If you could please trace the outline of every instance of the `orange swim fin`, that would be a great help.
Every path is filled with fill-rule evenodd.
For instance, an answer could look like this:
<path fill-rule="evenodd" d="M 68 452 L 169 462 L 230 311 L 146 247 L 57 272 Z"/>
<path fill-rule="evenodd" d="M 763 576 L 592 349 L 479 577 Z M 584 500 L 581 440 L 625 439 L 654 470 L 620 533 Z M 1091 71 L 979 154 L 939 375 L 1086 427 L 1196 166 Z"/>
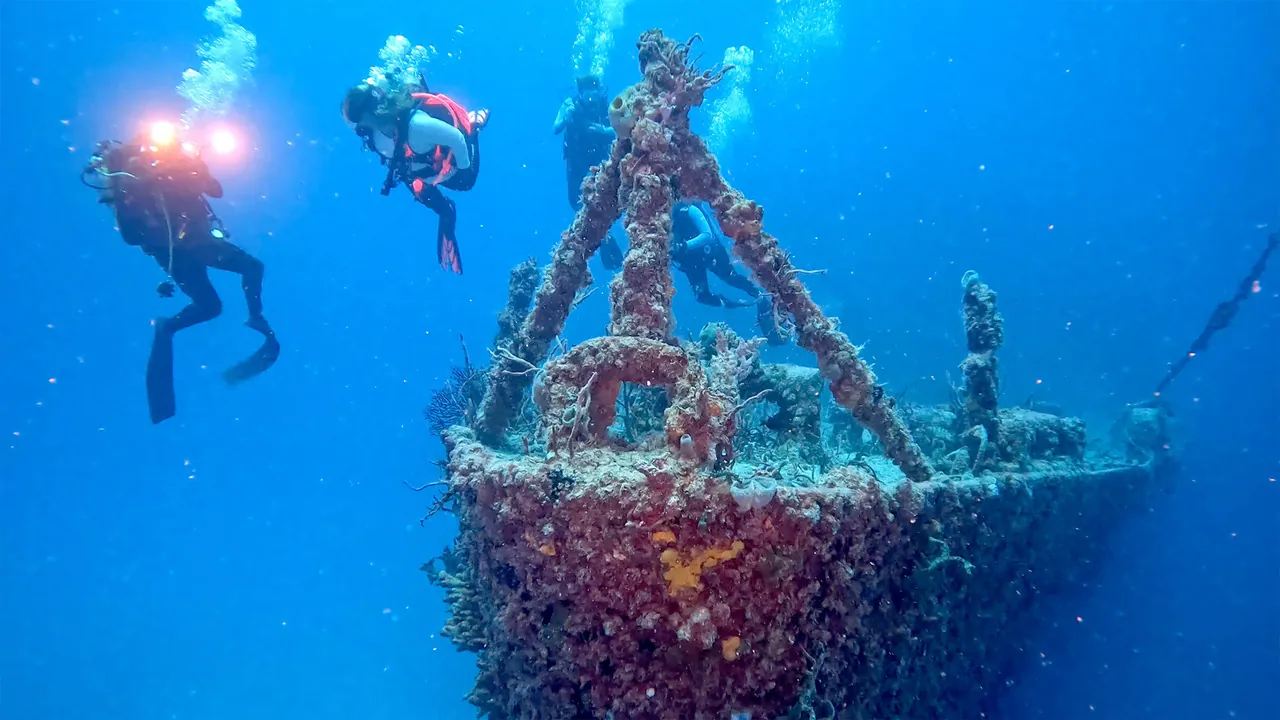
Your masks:
<path fill-rule="evenodd" d="M 459 274 L 463 274 L 462 262 L 459 249 L 456 240 L 442 231 L 438 236 L 438 261 L 443 269 Z"/>

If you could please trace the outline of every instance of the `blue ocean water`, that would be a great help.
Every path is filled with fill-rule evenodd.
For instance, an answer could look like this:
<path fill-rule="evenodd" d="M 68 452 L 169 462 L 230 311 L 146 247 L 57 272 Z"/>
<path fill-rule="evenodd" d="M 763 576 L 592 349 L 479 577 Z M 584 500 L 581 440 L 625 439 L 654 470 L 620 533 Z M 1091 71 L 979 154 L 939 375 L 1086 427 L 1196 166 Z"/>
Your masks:
<path fill-rule="evenodd" d="M 228 119 L 245 138 L 246 152 L 209 161 L 228 192 L 215 206 L 240 244 L 267 263 L 265 308 L 285 347 L 278 365 L 249 384 L 229 389 L 218 373 L 254 349 L 236 279 L 215 273 L 224 315 L 177 337 L 177 418 L 151 426 L 141 384 L 155 316 L 174 314 L 183 301 L 157 298 L 158 267 L 112 232 L 112 217 L 76 179 L 97 140 L 130 136 L 143 122 L 184 110 L 174 87 L 209 27 L 200 2 L 5 2 L 0 5 L 0 157 L 4 165 L 0 417 L 0 718 L 467 718 L 472 661 L 439 637 L 445 606 L 417 568 L 453 537 L 450 517 L 419 523 L 429 500 L 404 487 L 434 479 L 440 450 L 420 411 L 466 343 L 472 358 L 484 358 L 510 268 L 530 255 L 542 262 L 569 219 L 554 112 L 573 87 L 572 51 L 581 13 L 569 3 L 385 4 L 244 2 L 242 23 L 258 36 L 258 65 Z M 959 277 L 972 267 L 999 292 L 1007 330 L 1001 367 L 1007 399 L 1057 402 L 1101 432 L 1125 403 L 1144 399 L 1280 225 L 1279 4 L 1246 2 L 862 3 L 809 0 L 689 3 L 640 0 L 626 5 L 604 77 L 615 91 L 635 81 L 634 38 L 652 26 L 678 37 L 702 33 L 710 63 L 731 45 L 754 48 L 750 123 L 733 135 L 723 158 L 731 180 L 766 207 L 767 224 L 812 275 L 811 290 L 865 349 L 884 382 L 918 400 L 941 400 L 963 354 Z M 1010 718 L 1265 718 L 1280 708 L 1280 482 L 1280 268 L 1274 267 L 1234 320 L 1167 392 L 1186 439 L 1184 472 L 1174 488 L 1124 524 L 1092 593 L 1055 599 L 1001 705 Z M 337 108 L 347 87 L 363 78 L 390 33 L 435 46 L 432 87 L 493 111 L 480 183 L 457 198 L 466 275 L 445 275 L 434 262 L 435 219 L 403 193 L 379 196 L 383 170 L 344 124 Z M 597 292 L 569 322 L 571 341 L 599 333 L 607 319 L 607 292 Z M 727 314 L 695 305 L 679 278 L 676 310 L 683 332 Z M 793 348 L 769 351 L 771 359 L 809 360 Z M 727 316 L 748 332 L 748 311 Z"/>

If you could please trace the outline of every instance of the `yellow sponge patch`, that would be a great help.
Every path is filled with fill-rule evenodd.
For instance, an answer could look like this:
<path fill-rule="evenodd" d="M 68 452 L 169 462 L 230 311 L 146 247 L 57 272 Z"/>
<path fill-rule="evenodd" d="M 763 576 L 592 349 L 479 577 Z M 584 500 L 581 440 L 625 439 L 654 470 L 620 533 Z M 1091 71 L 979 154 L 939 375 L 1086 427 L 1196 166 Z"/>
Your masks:
<path fill-rule="evenodd" d="M 652 541 L 656 543 L 672 543 L 676 542 L 676 536 L 671 530 L 660 530 L 652 533 Z"/>
<path fill-rule="evenodd" d="M 701 590 L 700 576 L 704 570 L 715 566 L 723 561 L 734 559 L 741 553 L 745 546 L 742 541 L 736 541 L 727 549 L 708 548 L 682 556 L 682 553 L 674 549 L 665 550 L 659 558 L 667 569 L 663 577 L 668 581 L 670 594 L 674 596 L 682 589 Z"/>

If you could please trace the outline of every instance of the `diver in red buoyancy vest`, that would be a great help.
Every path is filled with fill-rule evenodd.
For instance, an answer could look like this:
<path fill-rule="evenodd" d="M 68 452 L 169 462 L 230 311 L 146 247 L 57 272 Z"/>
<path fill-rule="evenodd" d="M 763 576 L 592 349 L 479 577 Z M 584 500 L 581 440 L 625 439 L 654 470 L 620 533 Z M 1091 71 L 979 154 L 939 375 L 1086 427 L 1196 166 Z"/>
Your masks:
<path fill-rule="evenodd" d="M 461 274 L 463 267 L 456 237 L 456 206 L 439 188 L 468 192 L 474 185 L 480 169 L 478 134 L 488 121 L 488 110 L 469 112 L 447 96 L 430 93 L 424 83 L 390 94 L 364 82 L 349 90 L 342 105 L 343 116 L 365 142 L 366 148 L 377 153 L 389 170 L 381 193 L 386 195 L 401 182 L 410 188 L 416 200 L 434 211 L 439 217 L 437 240 L 438 260 L 443 268 Z"/>

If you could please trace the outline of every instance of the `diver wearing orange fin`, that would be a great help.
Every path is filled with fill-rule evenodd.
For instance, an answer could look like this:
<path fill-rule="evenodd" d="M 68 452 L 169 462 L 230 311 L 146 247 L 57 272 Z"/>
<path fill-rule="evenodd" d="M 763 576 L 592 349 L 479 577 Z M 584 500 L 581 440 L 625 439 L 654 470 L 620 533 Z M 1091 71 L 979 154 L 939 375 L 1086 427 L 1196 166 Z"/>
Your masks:
<path fill-rule="evenodd" d="M 364 141 L 366 148 L 378 154 L 388 169 L 381 193 L 386 196 L 398 184 L 403 183 L 410 188 L 416 200 L 434 211 L 439 217 L 437 236 L 437 255 L 442 268 L 460 274 L 464 271 L 456 236 L 456 208 L 454 202 L 442 193 L 441 187 L 461 192 L 470 190 L 476 182 L 480 168 L 479 132 L 487 123 L 489 114 L 486 109 L 470 113 L 447 96 L 430 93 L 423 80 L 398 92 L 386 92 L 368 83 L 362 83 L 349 90 L 342 104 L 342 113 L 347 122 Z"/>
<path fill-rule="evenodd" d="M 278 358 L 280 346 L 262 311 L 263 263 L 227 240 L 229 236 L 205 197 L 221 198 L 222 185 L 212 176 L 192 143 L 179 143 L 174 125 L 159 122 L 152 130 L 128 143 L 103 141 L 80 176 L 83 183 L 98 191 L 100 203 L 112 205 L 122 239 L 153 257 L 174 281 L 162 283 L 158 290 L 162 297 L 172 297 L 175 283 L 192 302 L 173 317 L 156 319 L 154 339 L 147 370 L 148 407 L 154 424 L 174 416 L 176 407 L 173 383 L 173 337 L 178 331 L 215 318 L 221 313 L 221 302 L 208 276 L 209 267 L 240 274 L 249 312 L 248 326 L 266 338 L 256 353 L 224 373 L 224 379 L 232 385 L 249 379 L 271 367 Z"/>

